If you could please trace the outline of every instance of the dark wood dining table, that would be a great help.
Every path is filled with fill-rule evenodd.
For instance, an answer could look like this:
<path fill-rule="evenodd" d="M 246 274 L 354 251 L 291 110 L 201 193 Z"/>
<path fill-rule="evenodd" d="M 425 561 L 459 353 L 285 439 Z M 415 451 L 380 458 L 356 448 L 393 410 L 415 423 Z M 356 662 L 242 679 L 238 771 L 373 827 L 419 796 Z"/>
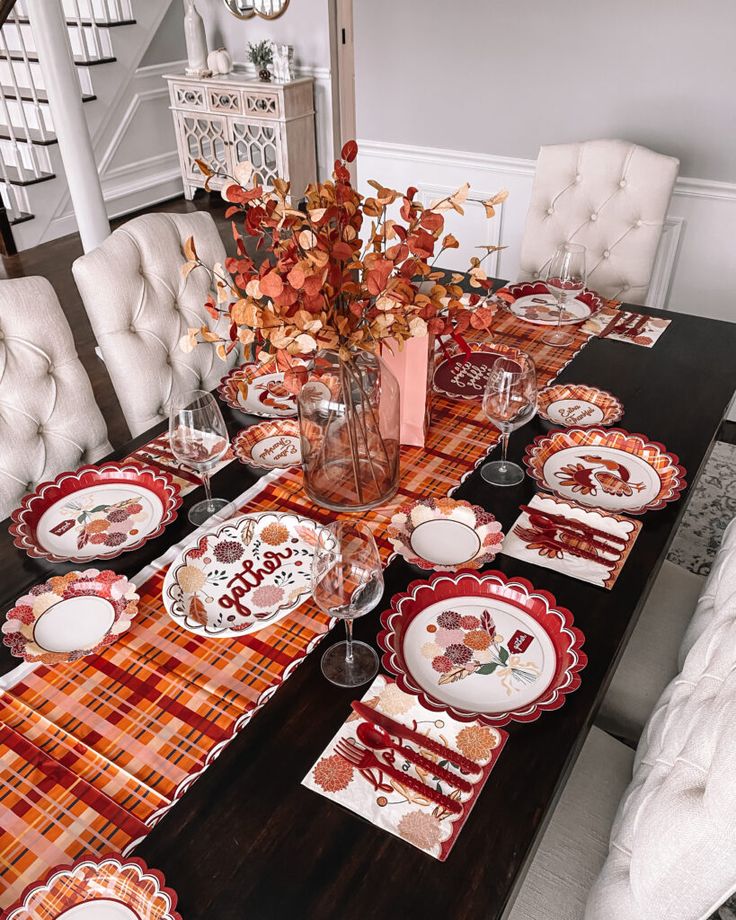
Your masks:
<path fill-rule="evenodd" d="M 346 717 L 357 691 L 332 687 L 320 673 L 320 654 L 333 639 L 329 635 L 140 845 L 135 853 L 162 871 L 178 895 L 183 920 L 281 920 L 285 917 L 345 920 L 389 920 L 406 917 L 495 920 L 509 909 L 596 713 L 674 535 L 736 387 L 736 324 L 635 307 L 639 311 L 673 320 L 653 349 L 606 339 L 593 339 L 557 379 L 596 385 L 620 397 L 626 412 L 619 426 L 665 444 L 686 467 L 689 486 L 679 501 L 644 515 L 642 531 L 614 588 L 610 591 L 501 555 L 490 566 L 546 589 L 574 613 L 575 624 L 583 631 L 588 662 L 579 688 L 558 711 L 546 713 L 533 723 L 509 725 L 510 738 L 490 779 L 447 861 L 441 863 L 300 785 L 302 780 Z M 0 540 L 0 600 L 4 612 L 25 589 L 50 575 L 74 568 L 31 559 L 13 546 L 5 525 Z M 528 476 L 520 486 L 501 490 L 485 484 L 476 471 L 456 494 L 492 511 L 507 529 L 536 489 Z M 131 576 L 192 530 L 182 512 L 161 537 L 110 562 L 108 566 Z M 378 609 L 355 623 L 356 637 L 375 643 L 380 610 L 417 575 L 398 559 L 387 568 L 385 596 Z M 234 499 L 256 476 L 236 461 L 215 476 L 214 493 Z M 510 457 L 519 461 L 526 445 L 544 430 L 538 418 L 511 436 Z M 123 457 L 158 433 L 149 431 L 114 455 Z M 227 409 L 232 432 L 254 420 Z M 18 663 L 2 646 L 0 672 L 5 673 Z M 185 498 L 185 507 L 202 497 L 199 489 Z"/>

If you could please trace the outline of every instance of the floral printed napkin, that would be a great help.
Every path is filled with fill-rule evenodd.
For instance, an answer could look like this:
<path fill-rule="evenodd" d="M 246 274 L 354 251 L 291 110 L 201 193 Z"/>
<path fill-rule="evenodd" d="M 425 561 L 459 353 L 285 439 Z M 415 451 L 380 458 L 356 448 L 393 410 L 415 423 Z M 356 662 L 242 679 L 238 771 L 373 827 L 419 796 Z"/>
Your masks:
<path fill-rule="evenodd" d="M 538 494 L 529 502 L 529 507 L 584 523 L 596 529 L 627 540 L 616 560 L 615 554 L 599 555 L 600 559 L 607 558 L 607 562 L 598 562 L 561 551 L 540 535 L 537 539 L 532 540 L 514 532 L 518 528 L 527 531 L 534 530 L 527 512 L 523 512 L 505 536 L 501 551 L 506 555 L 544 567 L 554 569 L 575 578 L 609 589 L 613 586 L 621 571 L 642 527 L 642 523 L 617 514 L 590 509 L 549 496 Z M 583 551 L 596 551 L 583 536 L 576 540 Z"/>
<path fill-rule="evenodd" d="M 634 337 L 627 334 L 621 334 L 609 332 L 603 336 L 607 339 L 624 342 L 650 348 L 652 347 L 670 324 L 671 320 L 658 317 L 647 317 L 646 321 Z M 630 320 L 632 325 L 641 318 L 642 314 L 626 311 L 619 311 L 618 315 L 622 320 L 625 316 Z M 605 332 L 608 322 L 598 332 Z M 607 318 L 609 322 L 614 316 L 610 314 Z"/>
<path fill-rule="evenodd" d="M 364 703 L 472 759 L 482 767 L 482 772 L 474 777 L 460 773 L 455 767 L 426 750 L 420 751 L 424 756 L 471 781 L 477 780 L 471 793 L 462 793 L 410 763 L 398 753 L 391 751 L 375 751 L 379 758 L 464 804 L 462 814 L 454 815 L 377 770 L 359 770 L 334 752 L 338 740 L 349 738 L 357 742 L 356 730 L 361 720 L 352 712 L 301 784 L 347 808 L 394 835 L 403 839 L 441 861 L 446 859 L 489 776 L 508 737 L 505 731 L 474 722 L 461 723 L 444 714 L 429 711 L 419 704 L 416 698 L 405 693 L 389 678 L 379 674 L 363 698 Z M 402 741 L 403 746 L 416 747 L 410 742 Z"/>

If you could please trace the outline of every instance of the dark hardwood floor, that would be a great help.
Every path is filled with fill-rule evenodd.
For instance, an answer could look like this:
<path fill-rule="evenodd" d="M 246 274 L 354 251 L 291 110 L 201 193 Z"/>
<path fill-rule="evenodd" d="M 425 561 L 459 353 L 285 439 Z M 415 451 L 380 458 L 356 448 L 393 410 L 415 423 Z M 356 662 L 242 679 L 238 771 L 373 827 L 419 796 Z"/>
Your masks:
<path fill-rule="evenodd" d="M 74 335 L 79 356 L 90 377 L 97 401 L 107 423 L 110 441 L 116 448 L 129 440 L 130 435 L 105 366 L 95 353 L 96 342 L 72 274 L 72 264 L 83 252 L 79 234 L 72 234 L 21 252 L 14 256 L 2 256 L 0 279 L 34 276 L 42 276 L 48 279 L 56 291 Z M 210 211 L 217 224 L 229 253 L 232 249 L 232 236 L 229 222 L 224 219 L 225 204 L 219 194 L 198 193 L 193 202 L 180 197 L 113 220 L 112 225 L 114 229 L 141 213 L 160 212 L 186 213 L 198 210 Z"/>

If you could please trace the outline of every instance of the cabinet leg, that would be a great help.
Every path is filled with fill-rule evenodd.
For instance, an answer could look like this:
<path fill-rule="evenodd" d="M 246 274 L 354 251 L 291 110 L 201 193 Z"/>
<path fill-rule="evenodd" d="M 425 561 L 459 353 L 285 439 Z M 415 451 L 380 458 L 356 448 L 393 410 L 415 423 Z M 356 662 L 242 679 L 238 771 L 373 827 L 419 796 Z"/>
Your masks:
<path fill-rule="evenodd" d="M 192 201 L 196 192 L 196 187 L 185 184 L 184 187 L 184 195 L 185 199 Z"/>

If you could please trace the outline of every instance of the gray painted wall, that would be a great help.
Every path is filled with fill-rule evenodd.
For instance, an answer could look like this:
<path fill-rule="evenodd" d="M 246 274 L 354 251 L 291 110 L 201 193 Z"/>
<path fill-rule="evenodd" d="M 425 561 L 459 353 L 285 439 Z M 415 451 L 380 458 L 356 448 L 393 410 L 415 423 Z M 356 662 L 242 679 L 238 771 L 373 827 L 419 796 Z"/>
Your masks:
<path fill-rule="evenodd" d="M 732 0 L 557 0 L 354 0 L 356 59 L 357 135 L 365 139 L 534 159 L 541 144 L 599 137 L 621 137 L 681 158 L 680 175 L 736 182 L 736 2 Z"/>
<path fill-rule="evenodd" d="M 186 58 L 186 51 L 183 22 L 184 10 L 181 0 L 171 0 L 170 6 L 153 37 L 149 46 L 141 61 L 140 67 L 181 60 Z"/>

